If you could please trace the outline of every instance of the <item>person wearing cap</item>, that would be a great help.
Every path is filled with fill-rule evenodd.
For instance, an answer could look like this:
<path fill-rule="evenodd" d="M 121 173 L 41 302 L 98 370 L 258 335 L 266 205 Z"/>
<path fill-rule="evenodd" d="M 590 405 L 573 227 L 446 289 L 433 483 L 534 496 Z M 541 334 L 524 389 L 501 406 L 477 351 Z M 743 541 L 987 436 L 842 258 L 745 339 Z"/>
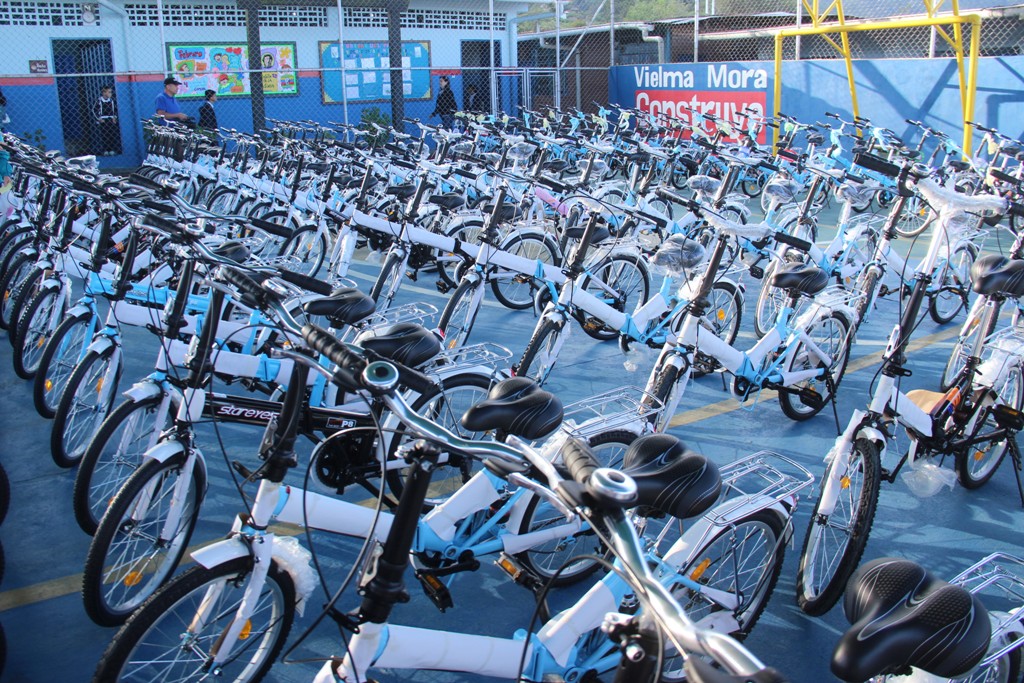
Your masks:
<path fill-rule="evenodd" d="M 167 77 L 164 81 L 164 91 L 157 96 L 155 100 L 156 115 L 165 119 L 174 120 L 185 122 L 189 117 L 181 111 L 180 107 L 175 98 L 181 83 L 173 77 Z"/>
<path fill-rule="evenodd" d="M 205 89 L 205 102 L 200 106 L 199 111 L 198 127 L 204 130 L 209 131 L 216 132 L 218 128 L 216 112 L 215 113 L 214 104 L 217 100 L 217 94 L 215 90 L 209 89 Z"/>

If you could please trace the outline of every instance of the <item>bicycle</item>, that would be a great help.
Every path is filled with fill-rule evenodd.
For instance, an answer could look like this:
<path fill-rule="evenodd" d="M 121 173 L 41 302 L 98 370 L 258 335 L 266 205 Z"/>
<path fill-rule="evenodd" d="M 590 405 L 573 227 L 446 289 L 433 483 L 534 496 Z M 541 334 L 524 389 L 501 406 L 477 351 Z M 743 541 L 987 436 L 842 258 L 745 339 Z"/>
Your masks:
<path fill-rule="evenodd" d="M 739 468 L 766 474 L 758 489 L 719 504 L 717 519 L 696 524 L 697 536 L 680 539 L 661 561 L 644 550 L 620 507 L 635 504 L 678 517 L 693 516 L 713 506 L 719 489 L 740 486 L 730 474 L 723 485 L 712 464 L 663 434 L 636 441 L 625 461 L 632 478 L 601 468 L 587 449 L 570 440 L 559 454 L 580 485 L 562 479 L 548 454 L 530 449 L 521 439 L 510 437 L 507 443 L 465 440 L 412 411 L 395 389 L 395 385 L 424 382 L 399 364 L 366 361 L 358 351 L 344 346 L 313 326 L 303 328 L 306 343 L 336 364 L 333 380 L 348 390 L 367 391 L 383 400 L 417 435 L 444 444 L 443 448 L 490 459 L 491 470 L 528 489 L 569 520 L 580 511 L 620 559 L 626 575 L 610 572 L 571 609 L 555 616 L 529 642 L 432 631 L 386 624 L 392 608 L 405 594 L 402 578 L 439 450 L 419 441 L 402 454 L 415 465 L 383 544 L 377 540 L 361 581 L 362 607 L 352 618 L 359 631 L 348 641 L 349 658 L 328 660 L 317 676 L 317 681 L 362 680 L 370 665 L 397 668 L 430 668 L 516 677 L 519 670 L 531 681 L 557 672 L 567 675 L 616 667 L 618 647 L 600 632 L 604 614 L 634 593 L 643 603 L 642 617 L 673 625 L 666 659 L 672 679 L 680 676 L 681 659 L 670 655 L 692 650 L 718 657 L 734 670 L 752 672 L 761 665 L 744 654 L 719 629 L 703 630 L 724 616 L 742 633 L 754 624 L 774 584 L 794 494 L 811 481 L 807 472 L 792 477 L 747 458 Z M 93 680 L 128 680 L 153 664 L 174 666 L 185 679 L 213 673 L 258 681 L 268 670 L 288 633 L 296 600 L 306 600 L 310 580 L 300 559 L 284 554 L 268 525 L 279 506 L 283 475 L 294 463 L 290 451 L 300 410 L 295 391 L 289 406 L 265 441 L 266 463 L 257 474 L 260 484 L 252 514 L 237 523 L 232 537 L 197 553 L 198 566 L 182 575 L 140 609 L 114 639 L 101 661 Z M 530 428 L 548 419 L 546 393 L 534 390 L 516 404 L 499 399 L 483 404 L 464 419 L 479 428 Z M 720 591 L 705 573 L 712 566 L 731 574 L 736 546 L 717 562 L 694 553 L 692 541 L 704 552 L 733 533 L 751 541 L 761 564 L 740 590 L 734 576 L 721 578 Z M 329 528 L 327 516 L 289 496 L 283 510 L 319 528 Z M 701 604 L 703 626 L 693 627 L 675 596 Z M 681 475 L 690 481 L 672 500 L 660 495 L 671 482 L 681 483 Z M 657 646 L 648 654 L 645 671 L 650 675 L 663 657 Z M 629 630 L 630 616 L 613 615 L 606 618 Z M 373 529 L 380 539 L 389 519 L 381 518 Z M 295 355 L 296 364 L 316 370 L 318 366 Z M 220 640 L 215 654 L 208 646 L 212 637 Z M 519 662 L 524 646 L 528 651 L 524 670 Z M 642 583 L 635 593 L 628 583 Z M 733 590 L 752 600 L 746 604 Z"/>
<path fill-rule="evenodd" d="M 903 394 L 899 387 L 901 378 L 907 375 L 905 350 L 916 327 L 950 219 L 956 220 L 957 211 L 993 211 L 1005 214 L 1007 203 L 1003 198 L 985 195 L 969 196 L 942 188 L 929 179 L 918 177 L 914 184 L 935 213 L 937 222 L 926 254 L 913 275 L 914 284 L 900 319 L 890 333 L 876 384 L 866 410 L 855 410 L 848 424 L 826 456 L 826 469 L 807 531 L 797 577 L 798 603 L 805 612 L 816 615 L 825 613 L 835 604 L 864 551 L 875 513 L 881 479 L 892 483 L 905 463 L 928 462 L 933 457 L 953 453 L 963 485 L 974 488 L 989 479 L 1008 448 L 1018 464 L 1019 456 L 1013 436 L 1022 427 L 1021 404 L 1024 394 L 1021 386 L 1019 359 L 1008 363 L 1005 355 L 982 362 L 983 335 L 978 335 L 970 358 L 947 393 L 916 390 Z M 976 272 L 976 287 L 981 294 L 996 292 L 1010 296 L 1021 295 L 1017 279 L 1000 276 L 1000 263 L 986 262 L 986 272 Z M 891 470 L 882 468 L 882 456 L 895 438 L 895 425 L 904 426 L 911 445 Z M 898 174 L 900 185 L 910 182 L 911 168 L 906 162 Z M 987 329 L 995 308 L 988 306 L 981 329 Z M 971 463 L 984 465 L 983 469 L 973 470 Z M 1021 208 L 1011 204 L 1011 210 L 1021 214 Z"/>

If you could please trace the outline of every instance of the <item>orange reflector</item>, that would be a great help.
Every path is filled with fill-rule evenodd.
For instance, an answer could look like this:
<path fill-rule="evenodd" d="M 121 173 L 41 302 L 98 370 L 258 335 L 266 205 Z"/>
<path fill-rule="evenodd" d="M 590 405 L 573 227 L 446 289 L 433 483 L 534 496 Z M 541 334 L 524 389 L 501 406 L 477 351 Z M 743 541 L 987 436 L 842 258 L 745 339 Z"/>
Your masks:
<path fill-rule="evenodd" d="M 851 480 L 849 476 L 843 476 L 841 480 L 841 489 L 848 489 L 851 484 Z"/>
<path fill-rule="evenodd" d="M 238 636 L 240 640 L 246 640 L 251 634 L 251 620 L 247 620 Z"/>
<path fill-rule="evenodd" d="M 47 379 L 44 383 L 44 388 L 47 392 L 51 391 L 54 385 L 52 379 Z"/>
<path fill-rule="evenodd" d="M 690 576 L 691 580 L 698 581 L 706 570 L 707 570 L 711 563 L 711 558 L 706 558 L 701 561 L 693 571 Z"/>
<path fill-rule="evenodd" d="M 726 316 L 725 317 L 725 312 L 723 309 L 719 309 L 717 313 L 717 316 L 720 321 L 724 321 Z"/>
<path fill-rule="evenodd" d="M 981 450 L 979 450 L 975 452 L 973 457 L 975 461 L 979 461 L 983 459 L 985 453 Z"/>
<path fill-rule="evenodd" d="M 124 585 L 129 587 L 133 587 L 137 585 L 141 582 L 142 577 L 142 573 L 137 571 L 134 571 L 127 573 L 124 579 Z"/>
<path fill-rule="evenodd" d="M 102 390 L 104 382 L 104 378 L 101 377 L 97 382 L 96 387 L 96 393 L 100 393 Z"/>

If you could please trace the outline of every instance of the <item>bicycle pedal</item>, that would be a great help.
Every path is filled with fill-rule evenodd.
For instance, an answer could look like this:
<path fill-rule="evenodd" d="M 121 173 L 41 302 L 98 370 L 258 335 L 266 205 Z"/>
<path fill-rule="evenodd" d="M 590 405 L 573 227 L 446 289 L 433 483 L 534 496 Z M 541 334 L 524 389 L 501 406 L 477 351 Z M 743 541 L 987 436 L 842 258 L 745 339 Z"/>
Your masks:
<path fill-rule="evenodd" d="M 443 280 L 440 279 L 436 281 L 435 285 L 438 292 L 442 294 L 446 294 L 452 289 L 450 285 Z"/>
<path fill-rule="evenodd" d="M 414 574 L 421 585 L 425 594 L 443 614 L 448 609 L 453 607 L 453 602 L 449 589 L 434 574 L 420 570 L 416 570 Z"/>
<path fill-rule="evenodd" d="M 418 272 L 414 270 L 410 270 L 405 273 L 407 278 L 414 282 L 416 282 L 418 278 Z"/>
<path fill-rule="evenodd" d="M 804 405 L 814 409 L 822 409 L 826 403 L 820 393 L 813 389 L 808 387 L 800 389 L 798 393 L 799 400 Z"/>
<path fill-rule="evenodd" d="M 494 561 L 496 565 L 510 576 L 514 583 L 525 585 L 530 585 L 535 577 L 529 572 L 515 559 L 511 556 L 505 553 L 501 553 L 498 559 Z"/>
<path fill-rule="evenodd" d="M 764 269 L 759 266 L 753 265 L 749 267 L 749 272 L 752 277 L 759 280 L 764 278 Z"/>

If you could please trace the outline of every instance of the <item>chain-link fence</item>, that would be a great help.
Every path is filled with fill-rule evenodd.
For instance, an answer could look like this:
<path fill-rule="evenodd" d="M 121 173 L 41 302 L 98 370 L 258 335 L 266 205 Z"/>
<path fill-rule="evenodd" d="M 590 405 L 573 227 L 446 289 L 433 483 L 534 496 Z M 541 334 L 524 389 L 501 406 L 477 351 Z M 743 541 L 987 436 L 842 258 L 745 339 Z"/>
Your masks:
<path fill-rule="evenodd" d="M 403 116 L 438 122 L 452 108 L 515 114 L 548 106 L 588 109 L 608 101 L 608 67 L 676 62 L 772 60 L 777 29 L 813 25 L 808 6 L 797 0 L 589 0 L 523 4 L 509 0 L 297 0 L 243 0 L 231 1 L 111 0 L 84 3 L 60 0 L 0 0 L 0 33 L 8 48 L 0 54 L 0 82 L 6 102 L 0 125 L 38 144 L 70 154 L 107 154 L 106 164 L 126 166 L 138 162 L 146 146 L 140 121 L 156 114 L 158 95 L 177 88 L 172 106 L 201 123 L 252 131 L 278 120 L 390 123 Z M 854 58 L 948 58 L 954 50 L 939 32 L 928 27 L 849 34 Z M 1021 6 L 999 8 L 983 0 L 960 0 L 960 13 L 979 12 L 982 16 L 981 55 L 1019 54 L 1024 36 Z M 925 13 L 924 0 L 844 0 L 846 23 Z M 832 59 L 840 55 L 821 35 L 786 39 L 786 59 Z M 823 22 L 838 21 L 835 10 Z M 181 83 L 164 86 L 169 76 Z"/>

